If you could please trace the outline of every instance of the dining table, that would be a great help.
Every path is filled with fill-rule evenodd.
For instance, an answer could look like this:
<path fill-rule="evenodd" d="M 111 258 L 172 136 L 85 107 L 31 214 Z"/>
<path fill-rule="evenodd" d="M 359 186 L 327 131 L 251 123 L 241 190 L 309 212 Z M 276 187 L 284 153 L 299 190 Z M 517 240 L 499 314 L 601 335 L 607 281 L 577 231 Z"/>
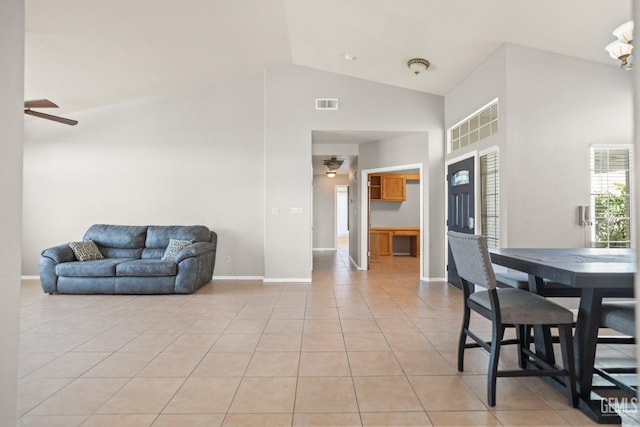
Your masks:
<path fill-rule="evenodd" d="M 622 420 L 609 400 L 592 395 L 596 349 L 601 318 L 601 309 L 604 298 L 634 298 L 634 277 L 637 270 L 637 255 L 635 249 L 622 248 L 618 249 L 600 248 L 490 248 L 491 263 L 528 274 L 529 290 L 544 295 L 545 283 L 550 282 L 560 283 L 576 290 L 579 297 L 579 305 L 574 337 L 574 347 L 577 389 L 579 398 L 578 405 L 581 411 L 597 423 L 606 424 L 619 424 Z M 537 329 L 534 333 L 536 351 L 553 361 L 552 339 L 548 330 Z M 559 382 L 553 385 L 562 387 Z"/>

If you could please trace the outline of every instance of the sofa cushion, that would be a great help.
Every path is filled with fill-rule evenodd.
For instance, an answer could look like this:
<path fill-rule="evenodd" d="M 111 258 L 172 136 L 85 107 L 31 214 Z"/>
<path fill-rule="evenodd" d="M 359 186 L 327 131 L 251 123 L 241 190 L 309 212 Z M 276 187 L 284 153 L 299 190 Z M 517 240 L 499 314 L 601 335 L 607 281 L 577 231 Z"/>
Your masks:
<path fill-rule="evenodd" d="M 169 244 L 166 249 L 161 259 L 169 261 L 175 261 L 177 257 L 179 252 L 184 248 L 193 244 L 193 241 L 189 240 L 170 239 Z"/>
<path fill-rule="evenodd" d="M 99 247 L 100 250 L 106 258 L 133 258 L 137 259 L 141 258 L 142 253 L 143 249 L 139 248 L 139 249 L 114 248 L 106 247 Z"/>
<path fill-rule="evenodd" d="M 57 286 L 57 290 L 59 293 L 70 294 L 113 294 L 117 277 L 93 277 L 89 278 L 83 277 L 67 277 L 63 276 L 58 279 Z"/>
<path fill-rule="evenodd" d="M 99 247 L 118 248 L 129 249 L 144 248 L 146 238 L 147 226 L 130 226 L 116 225 L 94 224 L 85 232 L 84 240 L 93 240 Z"/>
<path fill-rule="evenodd" d="M 118 294 L 166 294 L 175 293 L 175 276 L 155 276 L 143 277 L 121 276 L 115 278 L 115 285 L 114 292 Z"/>
<path fill-rule="evenodd" d="M 161 259 L 163 256 L 166 249 L 167 248 L 145 248 L 142 252 L 141 258 L 144 259 Z"/>
<path fill-rule="evenodd" d="M 74 253 L 75 256 L 78 261 L 86 261 L 102 259 L 105 258 L 96 245 L 94 241 L 88 240 L 89 241 L 75 242 L 69 242 L 68 244 Z"/>
<path fill-rule="evenodd" d="M 120 263 L 131 259 L 113 258 L 104 258 L 104 259 L 80 262 L 80 261 L 67 262 L 56 265 L 55 271 L 58 276 L 81 277 L 101 277 L 116 276 L 116 266 Z"/>
<path fill-rule="evenodd" d="M 116 276 L 175 276 L 177 273 L 177 263 L 170 261 L 166 261 L 155 259 L 142 259 L 138 260 L 134 260 L 120 263 L 116 266 Z"/>
<path fill-rule="evenodd" d="M 211 238 L 209 229 L 204 226 L 149 226 L 147 230 L 145 248 L 166 248 L 169 244 L 169 239 L 186 240 L 190 240 L 193 242 L 209 242 Z"/>

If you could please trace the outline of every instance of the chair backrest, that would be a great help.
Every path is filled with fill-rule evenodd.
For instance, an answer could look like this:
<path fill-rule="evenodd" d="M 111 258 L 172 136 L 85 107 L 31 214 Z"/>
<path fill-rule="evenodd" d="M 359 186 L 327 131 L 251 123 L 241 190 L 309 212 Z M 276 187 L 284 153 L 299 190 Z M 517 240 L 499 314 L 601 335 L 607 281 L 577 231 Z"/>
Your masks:
<path fill-rule="evenodd" d="M 449 244 L 459 276 L 469 282 L 483 287 L 492 289 L 496 287 L 496 281 L 487 246 L 485 237 L 476 235 L 449 231 L 448 236 Z"/>

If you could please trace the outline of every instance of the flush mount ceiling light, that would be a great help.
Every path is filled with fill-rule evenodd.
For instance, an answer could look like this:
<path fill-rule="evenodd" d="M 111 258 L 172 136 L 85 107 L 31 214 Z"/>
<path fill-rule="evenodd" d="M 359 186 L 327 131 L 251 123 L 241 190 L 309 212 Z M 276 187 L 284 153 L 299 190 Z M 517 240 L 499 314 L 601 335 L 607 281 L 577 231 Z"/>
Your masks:
<path fill-rule="evenodd" d="M 418 74 L 425 71 L 429 68 L 430 64 L 428 60 L 420 58 L 413 58 L 408 61 L 407 64 L 409 68 L 412 71 L 417 75 Z"/>
<path fill-rule="evenodd" d="M 612 58 L 620 60 L 622 69 L 628 70 L 632 68 L 632 64 L 630 58 L 633 48 L 633 39 L 634 25 L 633 21 L 628 21 L 615 29 L 612 33 L 616 38 L 613 42 L 609 43 L 605 48 L 609 53 Z"/>
<path fill-rule="evenodd" d="M 344 160 L 340 160 L 335 157 L 331 157 L 331 158 L 323 161 L 323 165 L 327 167 L 329 169 L 326 173 L 326 175 L 330 178 L 332 178 L 336 176 L 337 170 L 343 164 Z"/>

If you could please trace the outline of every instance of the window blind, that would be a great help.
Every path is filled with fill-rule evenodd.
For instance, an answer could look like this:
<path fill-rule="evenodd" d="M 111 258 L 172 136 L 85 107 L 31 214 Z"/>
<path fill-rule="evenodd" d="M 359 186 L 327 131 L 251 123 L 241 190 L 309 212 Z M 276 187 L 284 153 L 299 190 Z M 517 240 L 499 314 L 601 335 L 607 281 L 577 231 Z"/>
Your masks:
<path fill-rule="evenodd" d="M 592 230 L 592 246 L 603 248 L 627 248 L 631 246 L 631 176 L 632 154 L 630 148 L 621 148 L 591 147 L 591 211 L 594 223 Z"/>
<path fill-rule="evenodd" d="M 497 150 L 480 157 L 481 193 L 481 233 L 486 237 L 488 247 L 493 248 L 500 246 L 499 222 L 499 154 Z"/>

